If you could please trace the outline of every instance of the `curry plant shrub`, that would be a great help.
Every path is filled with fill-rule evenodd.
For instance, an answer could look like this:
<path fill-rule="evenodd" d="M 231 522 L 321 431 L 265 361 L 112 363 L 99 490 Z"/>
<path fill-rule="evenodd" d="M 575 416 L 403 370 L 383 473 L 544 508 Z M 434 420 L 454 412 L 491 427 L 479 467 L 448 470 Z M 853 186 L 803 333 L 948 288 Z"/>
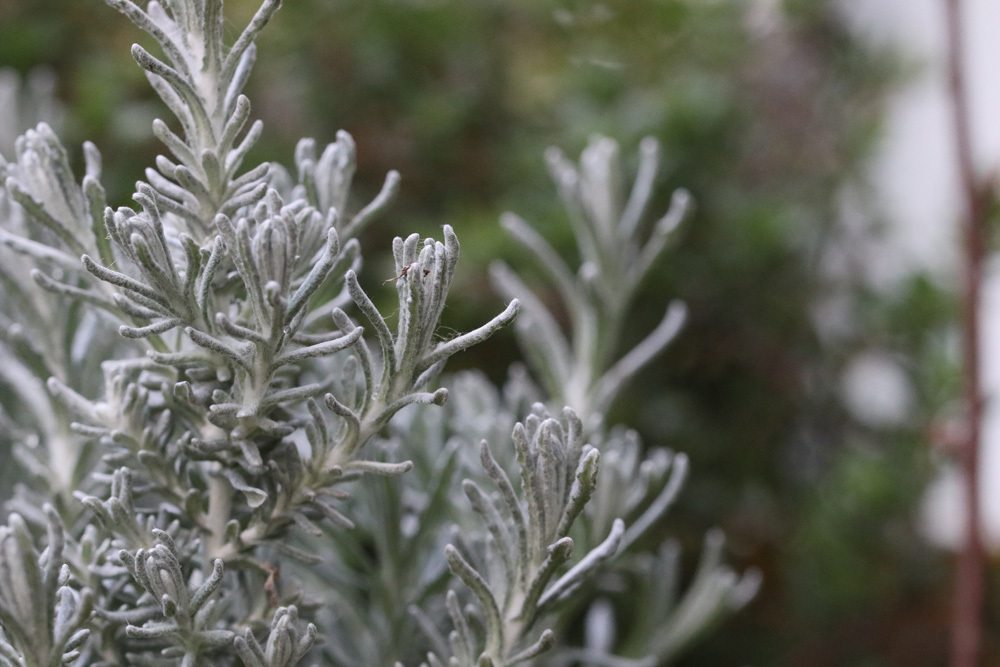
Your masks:
<path fill-rule="evenodd" d="M 246 161 L 263 129 L 242 91 L 256 58 L 255 37 L 275 15 L 281 1 L 266 0 L 234 39 L 227 38 L 222 0 L 106 1 L 145 32 L 155 51 L 134 44 L 132 54 L 173 118 L 152 123 L 165 150 L 137 181 L 130 205 L 110 206 L 101 183 L 101 154 L 88 142 L 81 179 L 54 131 L 44 123 L 18 137 L 12 154 L 0 157 L 3 422 L 21 478 L 0 536 L 0 664 L 33 667 L 65 665 L 237 665 L 273 667 L 307 664 L 355 666 L 660 665 L 753 594 L 758 580 L 722 565 L 722 538 L 711 532 L 691 584 L 679 591 L 678 551 L 655 530 L 681 488 L 688 467 L 684 455 L 642 445 L 634 432 L 604 419 L 622 387 L 675 337 L 686 315 L 682 303 L 668 304 L 661 323 L 630 351 L 620 349 L 635 294 L 690 205 L 679 191 L 665 215 L 651 222 L 648 210 L 661 159 L 655 139 L 641 142 L 635 179 L 626 184 L 617 143 L 596 137 L 576 163 L 553 148 L 546 157 L 580 253 L 568 264 L 529 223 L 510 213 L 501 220 L 561 299 L 557 316 L 525 279 L 500 262 L 490 272 L 507 305 L 480 327 L 460 335 L 440 325 L 461 249 L 455 230 L 445 225 L 439 239 L 400 235 L 391 243 L 396 272 L 380 285 L 361 282 L 362 232 L 380 221 L 401 184 L 391 171 L 371 202 L 351 197 L 356 145 L 345 131 L 329 144 L 300 140 L 290 167 Z M 477 372 L 442 375 L 447 360 L 512 324 L 527 361 L 499 388 Z M 387 313 L 373 299 L 392 284 L 398 301 Z"/>

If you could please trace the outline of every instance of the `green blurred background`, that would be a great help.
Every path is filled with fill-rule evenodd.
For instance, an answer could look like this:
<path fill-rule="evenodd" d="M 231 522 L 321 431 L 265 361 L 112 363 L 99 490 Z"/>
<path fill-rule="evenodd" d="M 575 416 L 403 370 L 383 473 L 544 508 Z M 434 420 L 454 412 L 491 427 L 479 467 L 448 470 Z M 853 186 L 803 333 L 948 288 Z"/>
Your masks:
<path fill-rule="evenodd" d="M 771 25 L 743 0 L 289 0 L 260 42 L 260 58 L 248 93 L 267 130 L 255 157 L 290 164 L 295 141 L 303 135 L 330 142 L 341 127 L 358 142 L 360 195 L 374 193 L 388 168 L 402 171 L 404 191 L 389 215 L 363 238 L 370 282 L 392 277 L 387 251 L 392 236 L 452 224 L 463 241 L 462 274 L 444 323 L 461 331 L 493 315 L 499 304 L 486 279 L 487 263 L 500 256 L 520 267 L 518 253 L 496 224 L 499 212 L 516 209 L 569 254 L 571 238 L 541 156 L 549 144 L 576 155 L 593 132 L 616 137 L 628 156 L 646 134 L 662 140 L 666 166 L 657 201 L 664 210 L 674 186 L 692 190 L 698 211 L 676 236 L 674 248 L 648 285 L 627 335 L 636 341 L 656 325 L 667 297 L 687 301 L 691 320 L 679 340 L 634 386 L 613 417 L 638 428 L 647 442 L 687 452 L 693 472 L 667 529 L 681 540 L 692 568 L 707 527 L 725 528 L 732 563 L 764 571 L 764 589 L 751 605 L 684 656 L 681 665 L 939 665 L 946 655 L 951 562 L 917 535 L 915 508 L 932 469 L 928 431 L 956 397 L 957 374 L 946 344 L 954 299 L 917 274 L 889 296 L 869 288 L 861 272 L 827 270 L 831 254 L 849 262 L 858 237 L 878 237 L 881 222 L 865 181 L 866 161 L 878 139 L 884 101 L 908 71 L 894 54 L 878 51 L 850 34 L 829 1 L 787 0 Z M 148 126 L 163 111 L 127 52 L 137 33 L 124 19 L 97 0 L 0 0 L 0 65 L 25 73 L 42 64 L 52 69 L 66 110 L 61 135 L 70 146 L 89 138 L 103 150 L 109 198 L 122 204 L 159 149 Z M 843 375 L 860 354 L 890 359 L 904 374 L 913 397 L 906 418 L 883 424 L 857 418 L 844 402 Z M 501 379 L 518 350 L 507 336 L 458 359 Z M 840 226 L 843 193 L 850 192 L 866 224 L 846 234 Z M 254 9 L 252 0 L 228 0 L 231 26 L 242 25 Z"/>

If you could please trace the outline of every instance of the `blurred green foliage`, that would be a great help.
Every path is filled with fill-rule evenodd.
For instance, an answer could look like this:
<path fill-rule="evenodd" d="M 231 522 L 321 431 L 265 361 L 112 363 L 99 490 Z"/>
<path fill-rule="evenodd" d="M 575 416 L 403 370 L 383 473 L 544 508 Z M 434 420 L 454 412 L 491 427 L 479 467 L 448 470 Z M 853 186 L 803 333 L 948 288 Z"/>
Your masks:
<path fill-rule="evenodd" d="M 793 0 L 776 15 L 761 10 L 769 3 L 684 0 L 289 0 L 259 45 L 262 57 L 248 93 L 267 129 L 255 157 L 288 163 L 300 135 L 328 141 L 343 127 L 358 140 L 360 190 L 374 191 L 390 167 L 403 172 L 403 194 L 389 217 L 363 240 L 369 251 L 388 247 L 392 235 L 453 223 L 464 242 L 461 283 L 445 322 L 463 331 L 495 311 L 498 303 L 484 276 L 493 258 L 519 259 L 495 222 L 501 209 L 518 210 L 566 250 L 570 239 L 541 155 L 551 143 L 575 153 L 594 132 L 615 136 L 627 149 L 648 134 L 664 144 L 667 178 L 660 186 L 659 206 L 664 210 L 672 187 L 690 188 L 699 209 L 678 235 L 675 249 L 648 285 L 630 333 L 636 340 L 655 325 L 668 295 L 688 302 L 691 322 L 677 344 L 639 380 L 613 417 L 638 427 L 647 441 L 688 452 L 694 470 L 669 527 L 693 558 L 706 527 L 720 524 L 729 536 L 733 561 L 765 570 L 764 589 L 756 603 L 682 661 L 687 665 L 935 665 L 943 660 L 947 630 L 947 564 L 916 536 L 913 508 L 930 473 L 927 431 L 955 394 L 955 371 L 942 338 L 954 304 L 931 283 L 917 276 L 889 297 L 868 288 L 862 271 L 830 274 L 824 258 L 855 252 L 838 228 L 845 191 L 865 200 L 864 163 L 878 136 L 881 106 L 898 72 L 895 60 L 852 37 L 830 1 Z M 105 154 L 106 182 L 112 201 L 123 202 L 158 150 L 148 126 L 161 109 L 127 54 L 134 30 L 97 0 L 3 0 L 0 4 L 0 64 L 26 72 L 41 63 L 54 68 L 69 113 L 62 135 L 70 145 L 93 139 Z M 903 425 L 873 426 L 856 421 L 843 402 L 841 375 L 855 354 L 874 348 L 897 358 L 915 388 L 911 419 Z M 509 337 L 460 359 L 500 378 L 516 351 Z M 844 326 L 832 333 L 816 315 L 818 303 L 838 303 Z M 250 0 L 229 0 L 234 26 L 254 8 Z M 365 266 L 370 281 L 391 277 L 390 261 Z"/>

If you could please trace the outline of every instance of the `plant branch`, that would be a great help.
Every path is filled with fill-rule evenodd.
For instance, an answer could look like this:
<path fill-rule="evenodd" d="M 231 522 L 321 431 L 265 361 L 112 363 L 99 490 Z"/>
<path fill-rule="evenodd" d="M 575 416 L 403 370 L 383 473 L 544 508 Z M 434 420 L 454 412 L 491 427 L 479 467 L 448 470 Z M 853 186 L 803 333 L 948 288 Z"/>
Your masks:
<path fill-rule="evenodd" d="M 980 375 L 980 312 L 988 210 L 985 192 L 977 178 L 973 161 L 967 90 L 964 75 L 962 16 L 961 0 L 945 0 L 948 80 L 954 139 L 962 198 L 963 276 L 961 321 L 963 393 L 966 415 L 966 437 L 960 453 L 961 470 L 964 479 L 965 535 L 956 573 L 950 663 L 952 667 L 975 667 L 981 659 L 984 568 L 979 499 L 980 477 L 979 473 L 983 396 Z"/>

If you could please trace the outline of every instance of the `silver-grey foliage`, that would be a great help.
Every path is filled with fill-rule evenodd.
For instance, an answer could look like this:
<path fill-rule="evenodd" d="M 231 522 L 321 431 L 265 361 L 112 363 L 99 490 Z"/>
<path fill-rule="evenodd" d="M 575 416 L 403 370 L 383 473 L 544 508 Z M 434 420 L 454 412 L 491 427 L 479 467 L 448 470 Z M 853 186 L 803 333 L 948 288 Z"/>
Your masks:
<path fill-rule="evenodd" d="M 559 327 L 552 314 L 511 269 L 501 262 L 493 266 L 494 281 L 503 294 L 520 294 L 526 310 L 517 327 L 523 351 L 553 401 L 570 406 L 594 421 L 601 419 L 625 383 L 669 344 L 685 320 L 685 307 L 679 302 L 670 303 L 659 326 L 628 353 L 618 358 L 621 333 L 638 287 L 665 250 L 670 235 L 688 212 L 690 198 L 686 190 L 675 193 L 669 210 L 654 223 L 652 231 L 646 234 L 642 222 L 651 198 L 659 166 L 660 145 L 651 137 L 642 141 L 638 174 L 626 201 L 618 142 L 598 136 L 585 150 L 577 166 L 556 149 L 550 149 L 546 156 L 553 179 L 565 206 L 583 261 L 574 273 L 554 249 L 521 218 L 511 213 L 503 215 L 503 226 L 528 252 L 551 280 L 570 315 L 571 325 L 568 337 Z"/>
<path fill-rule="evenodd" d="M 17 514 L 10 514 L 7 526 L 0 527 L 0 653 L 0 665 L 21 667 L 53 667 L 74 662 L 80 656 L 80 647 L 88 638 L 91 630 L 87 627 L 93 604 L 92 592 L 87 588 L 75 589 L 69 585 L 71 576 L 69 569 L 62 561 L 65 545 L 64 529 L 58 516 L 52 506 L 46 506 L 47 526 L 46 548 L 42 553 L 38 552 L 24 520 Z"/>
<path fill-rule="evenodd" d="M 541 654 L 538 664 L 574 664 L 649 667 L 665 663 L 727 613 L 745 605 L 760 584 L 756 571 L 740 576 L 721 563 L 722 534 L 711 532 L 695 581 L 682 596 L 676 589 L 679 573 L 674 546 L 664 545 L 654 557 L 639 547 L 673 503 L 687 474 L 686 456 L 655 448 L 645 454 L 635 432 L 605 425 L 606 411 L 630 379 L 668 345 L 684 321 L 684 305 L 670 304 L 661 323 L 632 350 L 618 357 L 618 342 L 636 291 L 689 206 L 687 193 L 675 193 L 671 207 L 643 242 L 641 221 L 650 198 L 660 152 L 655 140 L 645 139 L 640 150 L 639 172 L 627 202 L 622 201 L 623 174 L 617 142 L 600 136 L 590 143 L 576 167 L 554 149 L 548 154 L 551 171 L 565 203 L 584 264 L 573 274 L 553 248 L 524 221 L 509 213 L 503 223 L 543 269 L 565 302 L 570 316 L 566 332 L 539 299 L 506 264 L 493 266 L 494 280 L 502 293 L 521 296 L 525 307 L 517 326 L 519 341 L 552 410 L 564 405 L 562 422 L 552 419 L 544 405 L 535 403 L 524 422 L 513 425 L 513 441 L 521 494 L 483 442 L 481 466 L 495 491 L 488 493 L 471 479 L 463 482 L 469 504 L 481 523 L 483 536 L 468 557 L 456 545 L 447 547 L 448 566 L 478 601 L 479 610 L 464 608 L 448 593 L 453 628 L 446 647 L 442 636 L 425 663 L 430 667 L 498 667 L 531 662 Z M 584 646 L 567 645 L 553 633 L 573 610 L 582 608 L 589 619 Z M 610 602 L 625 580 L 627 607 L 644 609 L 642 620 L 622 629 Z M 507 422 L 504 410 L 492 410 L 500 422 Z M 478 636 L 470 628 L 483 627 Z"/>
<path fill-rule="evenodd" d="M 570 217 L 583 262 L 575 273 L 525 221 L 508 214 L 502 222 L 551 277 L 571 317 L 565 330 L 513 270 L 498 263 L 493 277 L 510 304 L 491 320 L 469 333 L 445 337 L 441 323 L 461 250 L 456 233 L 446 224 L 441 240 L 410 235 L 393 240 L 396 303 L 388 317 L 360 280 L 361 232 L 391 204 L 401 179 L 391 171 L 369 204 L 353 204 L 356 143 L 343 131 L 326 147 L 308 138 L 298 143 L 291 172 L 272 163 L 245 164 L 263 129 L 242 92 L 256 57 L 255 37 L 276 14 L 280 0 L 265 0 L 232 43 L 226 43 L 222 0 L 105 0 L 150 37 L 158 53 L 135 44 L 131 53 L 174 119 L 152 124 L 165 150 L 137 183 L 131 205 L 110 206 L 101 183 L 101 154 L 87 142 L 83 178 L 73 172 L 69 153 L 48 124 L 27 131 L 0 155 L 0 426 L 26 476 L 9 503 L 8 525 L 0 527 L 0 664 L 27 667 L 142 665 L 288 667 L 312 660 L 347 667 L 401 664 L 497 667 L 519 664 L 658 665 L 752 595 L 758 582 L 721 564 L 722 538 L 713 531 L 692 586 L 679 594 L 676 546 L 662 545 L 652 530 L 675 500 L 688 468 L 684 455 L 643 447 L 631 430 L 607 425 L 607 411 L 628 381 L 672 340 L 683 320 L 683 306 L 671 304 L 661 324 L 631 351 L 618 350 L 632 299 L 688 205 L 683 192 L 648 233 L 642 223 L 656 183 L 659 149 L 651 139 L 641 145 L 638 177 L 626 198 L 617 143 L 596 139 L 576 166 L 554 150 L 549 163 Z M 440 375 L 447 360 L 513 322 L 524 302 L 518 333 L 534 378 L 518 367 L 499 390 L 479 374 Z M 28 105 L 5 73 L 0 78 L 0 108 L 13 109 L 0 122 L 18 123 Z M 616 616 L 624 592 L 628 603 L 648 610 L 642 620 L 623 626 Z M 565 626 L 573 617 L 587 618 L 583 646 L 569 642 Z"/>

